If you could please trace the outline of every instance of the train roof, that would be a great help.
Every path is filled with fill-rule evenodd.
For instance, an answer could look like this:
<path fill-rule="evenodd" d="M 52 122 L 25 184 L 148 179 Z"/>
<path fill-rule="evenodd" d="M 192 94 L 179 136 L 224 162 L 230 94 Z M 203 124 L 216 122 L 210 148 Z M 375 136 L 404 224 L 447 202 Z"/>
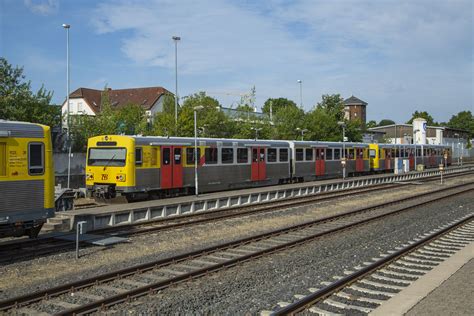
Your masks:
<path fill-rule="evenodd" d="M 0 120 L 0 137 L 7 137 L 30 138 L 44 138 L 44 125 L 33 123 L 17 121 Z"/>
<path fill-rule="evenodd" d="M 379 147 L 384 148 L 404 147 L 412 148 L 419 147 L 423 146 L 427 148 L 450 148 L 450 146 L 448 145 L 444 145 L 426 144 L 396 144 L 382 143 L 378 143 Z"/>
<path fill-rule="evenodd" d="M 316 141 L 292 141 L 296 146 L 309 147 L 341 147 L 343 143 L 341 142 Z M 370 145 L 366 143 L 350 142 L 345 142 L 345 146 L 348 148 L 366 148 Z"/>
<path fill-rule="evenodd" d="M 238 146 L 251 147 L 256 145 L 260 146 L 279 147 L 289 147 L 288 141 L 270 140 L 256 139 L 235 139 L 213 138 L 197 138 L 199 145 L 204 146 L 208 144 L 214 144 L 222 146 Z M 185 146 L 190 146 L 194 145 L 194 138 L 190 137 L 173 137 L 151 136 L 132 136 L 138 144 L 147 145 L 155 145 L 178 144 Z"/>

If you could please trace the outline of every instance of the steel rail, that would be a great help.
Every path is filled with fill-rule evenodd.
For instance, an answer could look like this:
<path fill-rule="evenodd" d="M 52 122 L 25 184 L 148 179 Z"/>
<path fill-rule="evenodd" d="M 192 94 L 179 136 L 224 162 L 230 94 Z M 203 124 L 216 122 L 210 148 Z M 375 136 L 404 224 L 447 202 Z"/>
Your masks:
<path fill-rule="evenodd" d="M 321 289 L 301 299 L 278 310 L 272 313 L 271 316 L 289 315 L 293 315 L 310 307 L 321 301 L 340 290 L 372 273 L 423 246 L 459 227 L 470 221 L 474 220 L 474 214 L 458 221 L 439 231 L 429 235 L 416 242 L 409 245 L 349 275 L 340 279 Z"/>
<path fill-rule="evenodd" d="M 372 185 L 366 187 L 350 188 L 337 192 L 323 192 L 316 195 L 308 196 L 299 196 L 277 201 L 271 201 L 260 206 L 256 205 L 250 205 L 216 211 L 209 211 L 190 214 L 174 218 L 170 217 L 152 221 L 145 223 L 139 223 L 117 226 L 104 229 L 94 230 L 87 232 L 94 234 L 108 234 L 125 237 L 153 232 L 161 231 L 238 217 L 261 213 L 280 211 L 286 208 L 295 207 L 346 197 L 355 194 L 361 194 L 391 189 L 404 186 L 407 184 L 393 183 L 385 183 Z M 52 254 L 57 252 L 70 250 L 74 246 L 73 241 L 58 240 L 56 236 L 33 240 L 27 239 L 19 242 L 0 245 L 0 253 L 6 253 L 9 251 L 21 252 L 22 248 L 28 248 L 23 251 L 28 251 L 28 255 L 19 254 L 18 256 L 2 255 L 5 259 L 0 259 L 0 263 L 5 263 L 28 259 L 35 256 Z M 474 170 L 465 172 L 447 175 L 446 178 L 457 177 L 474 173 Z M 55 243 L 55 247 L 39 248 L 35 248 L 32 253 L 29 249 L 48 243 Z M 422 182 L 428 182 L 436 180 L 440 176 L 431 176 L 419 180 Z M 194 219 L 198 217 L 204 217 L 202 218 Z"/>
<path fill-rule="evenodd" d="M 406 186 L 406 184 L 396 183 L 383 183 L 361 188 L 352 188 L 337 192 L 328 192 L 318 193 L 317 195 L 292 197 L 287 199 L 268 202 L 261 205 L 249 205 L 217 211 L 209 211 L 201 212 L 180 216 L 176 218 L 170 217 L 151 221 L 144 223 L 137 223 L 115 226 L 112 227 L 89 231 L 89 233 L 96 234 L 101 234 L 108 233 L 117 236 L 127 237 L 134 235 L 171 229 L 192 225 L 199 224 L 236 217 L 250 215 L 258 213 L 273 212 L 288 208 L 292 208 L 335 199 L 342 198 L 356 194 L 361 194 L 397 188 Z M 445 175 L 445 179 L 474 173 L 474 171 L 469 171 L 465 173 Z M 431 176 L 420 180 L 428 182 L 439 179 L 439 176 Z M 197 217 L 205 217 L 199 219 L 193 219 Z M 164 222 L 166 225 L 159 225 Z"/>
<path fill-rule="evenodd" d="M 368 211 L 375 208 L 371 206 L 342 214 L 336 215 L 313 221 L 242 239 L 169 258 L 128 268 L 64 285 L 0 302 L 0 311 L 4 311 L 36 302 L 44 298 L 56 296 L 88 287 L 139 273 L 142 273 L 157 268 L 203 256 L 215 252 L 259 241 L 282 234 L 300 230 L 307 227 L 332 221 Z M 361 224 L 404 211 L 409 209 L 470 191 L 474 188 L 470 188 L 433 199 L 416 203 L 385 214 L 375 216 L 359 222 L 332 229 L 259 251 L 208 267 L 159 282 L 142 287 L 98 301 L 64 312 L 66 314 L 81 313 L 96 310 L 103 306 L 107 306 L 122 302 L 133 297 L 142 295 L 184 280 L 190 279 L 234 265 L 241 262 L 253 259 L 260 256 L 310 241 L 320 236 L 350 228 Z M 455 189 L 473 184 L 472 183 L 450 187 L 449 189 Z M 382 207 L 393 204 L 393 202 L 381 203 Z"/>

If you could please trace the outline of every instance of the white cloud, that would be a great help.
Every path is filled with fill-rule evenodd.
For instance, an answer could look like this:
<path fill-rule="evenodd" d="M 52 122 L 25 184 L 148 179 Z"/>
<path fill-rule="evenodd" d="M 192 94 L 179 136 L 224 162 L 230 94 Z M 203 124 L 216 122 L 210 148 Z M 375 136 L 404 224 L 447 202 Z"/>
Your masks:
<path fill-rule="evenodd" d="M 200 1 L 128 1 L 123 0 L 99 4 L 91 19 L 99 34 L 116 33 L 122 37 L 122 53 L 139 66 L 155 66 L 170 72 L 174 69 L 174 45 L 170 37 L 177 34 L 183 38 L 178 45 L 179 73 L 195 81 L 182 87 L 193 92 L 200 89 L 219 91 L 247 91 L 255 84 L 257 88 L 258 101 L 261 105 L 268 96 L 284 96 L 299 102 L 299 90 L 296 80 L 303 79 L 304 103 L 308 109 L 320 99 L 321 94 L 339 92 L 346 96 L 352 93 L 366 100 L 376 116 L 408 117 L 415 107 L 427 106 L 435 115 L 443 116 L 443 103 L 473 104 L 472 86 L 473 26 L 473 4 L 470 0 L 444 1 L 439 0 L 399 1 L 316 1 L 312 0 L 251 2 L 246 3 L 214 0 Z"/>
<path fill-rule="evenodd" d="M 34 13 L 42 15 L 50 15 L 58 12 L 59 6 L 59 0 L 24 0 L 24 3 L 27 8 Z"/>

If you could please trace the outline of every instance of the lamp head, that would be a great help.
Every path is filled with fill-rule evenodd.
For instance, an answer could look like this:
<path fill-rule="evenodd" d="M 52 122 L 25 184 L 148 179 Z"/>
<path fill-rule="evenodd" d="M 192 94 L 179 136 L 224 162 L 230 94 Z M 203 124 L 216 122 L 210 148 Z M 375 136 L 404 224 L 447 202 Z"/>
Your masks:
<path fill-rule="evenodd" d="M 69 29 L 70 27 L 70 25 L 68 24 L 62 24 L 62 27 L 66 29 Z"/>

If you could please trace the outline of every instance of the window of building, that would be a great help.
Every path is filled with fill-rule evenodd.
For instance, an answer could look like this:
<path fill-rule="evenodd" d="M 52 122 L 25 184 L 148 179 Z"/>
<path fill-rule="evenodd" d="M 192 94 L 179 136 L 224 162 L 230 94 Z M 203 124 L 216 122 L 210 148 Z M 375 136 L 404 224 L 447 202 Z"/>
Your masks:
<path fill-rule="evenodd" d="M 270 162 L 276 162 L 277 160 L 277 149 L 275 148 L 268 148 L 267 151 L 267 161 Z"/>
<path fill-rule="evenodd" d="M 234 163 L 234 159 L 233 156 L 234 151 L 233 148 L 222 148 L 222 163 L 225 164 L 230 164 Z"/>
<path fill-rule="evenodd" d="M 248 163 L 248 148 L 237 148 L 237 163 Z"/>
<path fill-rule="evenodd" d="M 28 160 L 29 174 L 32 175 L 40 175 L 44 173 L 44 147 L 43 143 L 30 143 L 29 145 L 28 156 Z"/>
<path fill-rule="evenodd" d="M 190 165 L 195 163 L 194 156 L 194 147 L 190 147 L 186 148 L 186 162 L 189 166 Z M 200 157 L 200 148 L 197 148 L 197 156 Z"/>
<path fill-rule="evenodd" d="M 304 155 L 303 149 L 301 148 L 297 148 L 295 151 L 296 157 L 296 161 L 303 161 Z"/>
<path fill-rule="evenodd" d="M 140 147 L 136 147 L 135 152 L 135 163 L 137 166 L 141 166 L 142 164 L 142 148 Z"/>
<path fill-rule="evenodd" d="M 288 149 L 286 148 L 280 148 L 279 151 L 279 161 L 282 162 L 287 162 L 288 160 Z"/>
<path fill-rule="evenodd" d="M 217 164 L 218 160 L 218 151 L 216 147 L 212 147 L 210 148 L 206 148 L 205 151 L 205 163 L 208 164 Z"/>
<path fill-rule="evenodd" d="M 313 161 L 313 148 L 306 148 L 305 151 L 305 160 L 308 161 Z"/>

